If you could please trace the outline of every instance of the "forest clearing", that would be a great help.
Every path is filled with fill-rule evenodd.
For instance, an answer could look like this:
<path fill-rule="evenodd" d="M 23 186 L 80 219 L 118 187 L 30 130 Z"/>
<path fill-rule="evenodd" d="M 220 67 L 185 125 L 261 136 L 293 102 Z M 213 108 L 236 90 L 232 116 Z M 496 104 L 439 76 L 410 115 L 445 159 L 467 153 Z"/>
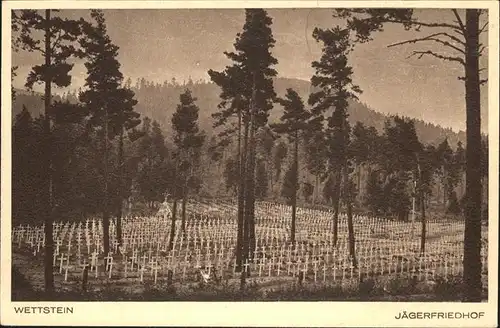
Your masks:
<path fill-rule="evenodd" d="M 349 255 L 346 215 L 339 216 L 339 236 L 337 245 L 333 245 L 331 227 L 332 213 L 324 210 L 297 209 L 297 235 L 295 247 L 289 242 L 290 207 L 266 202 L 258 202 L 256 210 L 256 248 L 244 265 L 248 284 L 254 284 L 259 291 L 286 289 L 298 284 L 318 288 L 333 285 L 345 290 L 355 290 L 368 280 L 381 287 L 384 292 L 378 298 L 394 295 L 397 290 L 391 290 L 390 280 L 396 278 L 407 281 L 414 280 L 428 295 L 437 282 L 452 280 L 462 274 L 463 248 L 463 220 L 428 220 L 425 253 L 421 253 L 421 228 L 418 222 L 405 222 L 355 215 L 356 247 L 357 266 L 353 265 Z M 163 297 L 168 300 L 176 296 L 169 287 L 175 287 L 178 293 L 203 286 L 238 286 L 240 277 L 236 270 L 235 252 L 236 242 L 235 238 L 237 207 L 229 203 L 196 202 L 187 204 L 187 217 L 184 233 L 178 225 L 171 245 L 171 216 L 123 218 L 123 243 L 119 250 L 116 237 L 109 239 L 113 249 L 107 257 L 102 251 L 102 224 L 100 220 L 90 219 L 83 222 L 59 222 L 54 224 L 54 271 L 57 291 L 79 292 L 83 289 L 94 294 L 108 288 L 123 293 L 123 297 L 138 297 L 148 285 L 163 291 Z M 18 226 L 13 230 L 12 239 L 14 254 L 14 265 L 28 276 L 33 287 L 43 290 L 43 226 Z M 483 278 L 487 286 L 487 239 L 482 240 Z M 112 221 L 109 235 L 116 236 L 116 221 Z M 29 269 L 27 261 L 33 261 L 40 264 Z M 339 296 L 332 292 L 331 299 Z M 85 278 L 87 286 L 82 287 Z"/>

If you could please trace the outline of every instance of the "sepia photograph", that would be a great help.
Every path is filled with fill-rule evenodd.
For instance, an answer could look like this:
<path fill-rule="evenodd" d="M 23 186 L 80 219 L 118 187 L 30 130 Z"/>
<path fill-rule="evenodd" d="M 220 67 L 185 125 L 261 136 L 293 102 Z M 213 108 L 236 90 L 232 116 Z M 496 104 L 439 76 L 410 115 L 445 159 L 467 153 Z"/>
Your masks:
<path fill-rule="evenodd" d="M 2 316 L 34 321 L 36 315 L 69 320 L 78 311 L 80 302 L 104 306 L 124 303 L 162 307 L 196 304 L 202 306 L 261 304 L 261 309 L 283 303 L 281 315 L 299 310 L 302 303 L 334 309 L 339 303 L 351 306 L 367 302 L 376 306 L 399 304 L 384 320 L 397 325 L 479 323 L 489 327 L 497 320 L 498 212 L 498 38 L 498 9 L 489 1 L 447 3 L 441 7 L 428 0 L 427 6 L 370 4 L 304 2 L 300 5 L 239 2 L 231 6 L 163 4 L 159 2 L 116 4 L 80 1 L 78 5 L 7 1 L 3 3 L 2 53 L 11 55 L 2 66 L 2 102 L 2 300 Z"/>

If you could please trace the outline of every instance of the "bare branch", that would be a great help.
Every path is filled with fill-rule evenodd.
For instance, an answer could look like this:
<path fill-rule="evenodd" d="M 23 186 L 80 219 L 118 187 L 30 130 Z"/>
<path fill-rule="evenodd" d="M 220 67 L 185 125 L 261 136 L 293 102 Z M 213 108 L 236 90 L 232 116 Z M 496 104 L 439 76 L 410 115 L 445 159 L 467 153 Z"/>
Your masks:
<path fill-rule="evenodd" d="M 487 47 L 486 45 L 480 45 L 480 47 L 478 51 L 478 54 L 481 55 Z"/>
<path fill-rule="evenodd" d="M 485 24 L 480 28 L 479 33 L 480 34 L 484 32 L 486 32 L 488 31 L 484 29 L 488 26 L 488 22 L 489 21 L 485 22 Z"/>
<path fill-rule="evenodd" d="M 480 80 L 479 84 L 482 85 L 487 83 L 488 81 L 488 79 L 483 79 L 481 80 Z"/>
<path fill-rule="evenodd" d="M 449 34 L 445 32 L 438 32 L 440 33 L 435 33 L 428 36 L 427 38 L 430 37 L 444 36 L 449 38 L 454 41 L 460 44 L 465 46 L 465 41 L 460 39 L 459 38 Z"/>
<path fill-rule="evenodd" d="M 418 27 L 419 30 L 422 26 L 427 27 L 431 27 L 448 28 L 452 29 L 455 32 L 460 35 L 465 37 L 465 35 L 461 29 L 459 25 L 450 24 L 446 23 L 430 23 L 415 21 L 411 24 L 419 26 Z"/>
<path fill-rule="evenodd" d="M 440 27 L 451 28 L 457 30 L 461 29 L 460 28 L 459 26 L 447 23 L 431 23 L 416 21 L 412 21 L 412 25 L 415 25 L 427 27 Z M 403 21 L 398 22 L 401 23 L 403 23 Z M 394 22 L 396 22 L 395 20 Z"/>
<path fill-rule="evenodd" d="M 416 26 L 417 26 L 417 31 L 421 27 L 428 27 L 435 28 L 433 27 L 445 28 L 449 28 L 453 30 L 459 34 L 463 36 L 465 36 L 460 26 L 458 25 L 446 23 L 434 23 L 424 22 L 416 20 L 413 20 L 409 22 L 404 20 L 396 19 L 395 19 L 390 18 L 383 21 L 389 23 L 406 24 L 410 24 Z"/>
<path fill-rule="evenodd" d="M 464 25 L 457 10 L 456 9 L 452 9 L 453 12 L 460 26 L 460 30 L 461 30 L 463 35 L 465 36 L 466 32 L 465 26 Z"/>
<path fill-rule="evenodd" d="M 465 50 L 458 47 L 446 41 L 439 39 L 434 37 L 444 35 L 450 37 L 453 39 L 457 39 L 456 38 L 446 33 L 434 33 L 436 34 L 432 34 L 425 37 L 408 40 L 388 45 L 388 47 L 392 47 L 401 45 L 426 41 L 433 41 L 444 45 L 465 54 Z M 460 43 L 464 44 L 463 42 L 459 40 Z"/>
<path fill-rule="evenodd" d="M 440 35 L 448 37 L 452 40 L 465 46 L 465 41 L 461 40 L 460 39 L 445 32 L 442 32 L 438 33 L 434 36 L 438 36 Z"/>
<path fill-rule="evenodd" d="M 458 51 L 464 54 L 465 54 L 465 50 L 461 49 L 454 45 L 446 41 L 440 40 L 442 39 L 433 38 L 429 38 L 429 40 L 431 40 L 449 47 Z"/>
<path fill-rule="evenodd" d="M 437 58 L 448 61 L 452 61 L 461 63 L 464 67 L 465 66 L 465 62 L 463 58 L 458 57 L 446 56 L 439 54 L 429 50 L 425 51 L 413 51 L 411 55 L 407 57 L 409 58 L 413 56 L 418 56 L 418 59 L 420 59 L 425 55 L 430 55 Z"/>

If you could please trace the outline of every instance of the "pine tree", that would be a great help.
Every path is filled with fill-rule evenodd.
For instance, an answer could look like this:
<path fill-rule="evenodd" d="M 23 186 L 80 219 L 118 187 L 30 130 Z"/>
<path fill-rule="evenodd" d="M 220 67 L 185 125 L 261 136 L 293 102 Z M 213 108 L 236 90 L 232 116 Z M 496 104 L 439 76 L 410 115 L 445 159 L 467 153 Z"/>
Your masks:
<path fill-rule="evenodd" d="M 182 207 L 181 230 L 185 233 L 185 214 L 186 204 L 190 186 L 189 182 L 195 175 L 196 166 L 199 165 L 200 151 L 206 137 L 199 131 L 198 122 L 198 116 L 199 108 L 195 105 L 196 98 L 192 97 L 190 90 L 186 89 L 180 96 L 180 103 L 172 117 L 172 125 L 174 132 L 173 140 L 176 150 L 174 154 L 175 160 L 174 178 L 172 180 L 173 206 L 176 210 L 178 199 L 182 198 Z M 172 249 L 175 230 L 176 211 L 174 211 L 172 218 L 172 225 L 170 238 L 169 249 Z"/>
<path fill-rule="evenodd" d="M 273 157 L 273 165 L 276 171 L 275 178 L 276 183 L 281 177 L 281 173 L 284 160 L 286 157 L 288 152 L 288 148 L 286 144 L 282 141 L 279 141 L 276 146 L 274 150 Z"/>
<path fill-rule="evenodd" d="M 54 211 L 56 217 L 69 217 L 73 216 L 77 209 L 77 205 L 74 199 L 78 197 L 79 188 L 73 182 L 73 178 L 76 173 L 74 162 L 78 149 L 87 147 L 84 143 L 86 131 L 85 126 L 85 118 L 88 113 L 85 107 L 80 104 L 74 104 L 66 102 L 55 101 L 52 105 L 53 122 L 52 137 L 52 144 L 58 151 L 54 155 L 52 163 L 55 170 L 60 173 L 53 177 L 53 192 L 55 203 L 55 207 Z"/>
<path fill-rule="evenodd" d="M 259 161 L 263 160 L 265 164 L 266 177 L 268 174 L 269 178 L 266 185 L 270 185 L 272 191 L 273 189 L 273 177 L 272 156 L 275 142 L 277 138 L 274 134 L 269 126 L 265 126 L 257 135 L 258 152 Z"/>
<path fill-rule="evenodd" d="M 459 141 L 457 144 L 457 148 L 455 152 L 454 160 L 454 164 L 456 168 L 456 169 L 459 173 L 459 179 L 458 183 L 459 187 L 459 197 L 463 197 L 464 193 L 465 185 L 464 186 L 465 180 L 464 176 L 465 172 L 466 164 L 465 159 L 466 153 L 464 148 L 462 142 Z"/>
<path fill-rule="evenodd" d="M 257 163 L 256 174 L 256 182 L 255 195 L 257 199 L 263 199 L 267 197 L 268 189 L 268 179 L 266 167 L 264 160 L 260 159 Z"/>
<path fill-rule="evenodd" d="M 328 154 L 327 147 L 323 147 L 326 143 L 326 137 L 323 130 L 322 122 L 317 120 L 309 122 L 310 130 L 304 135 L 304 143 L 303 141 L 307 170 L 315 177 L 313 193 L 313 204 L 316 204 L 318 198 L 320 193 L 319 189 L 320 187 L 320 181 L 323 181 L 329 177 L 326 173 L 326 158 Z"/>
<path fill-rule="evenodd" d="M 314 185 L 313 185 L 309 182 L 304 182 L 303 184 L 302 191 L 304 198 L 307 203 L 309 203 L 314 191 Z"/>
<path fill-rule="evenodd" d="M 294 164 L 293 160 L 291 164 L 285 172 L 284 178 L 283 179 L 283 183 L 281 191 L 281 196 L 285 198 L 287 205 L 293 205 L 294 199 L 296 197 L 295 188 L 295 173 L 296 171 L 295 166 L 295 162 Z"/>
<path fill-rule="evenodd" d="M 308 121 L 310 117 L 310 113 L 305 109 L 303 101 L 295 90 L 288 88 L 284 99 L 279 99 L 276 101 L 284 107 L 284 113 L 280 119 L 281 123 L 272 124 L 271 127 L 277 134 L 286 134 L 290 143 L 293 145 L 292 178 L 292 193 L 290 201 L 292 207 L 291 230 L 290 238 L 292 245 L 295 245 L 296 216 L 297 194 L 299 187 L 299 147 L 300 139 L 303 138 L 304 134 L 309 128 Z"/>
<path fill-rule="evenodd" d="M 343 194 L 348 216 L 349 252 L 354 266 L 358 266 L 355 255 L 355 244 L 352 217 L 352 206 L 353 196 L 348 171 L 348 153 L 350 128 L 347 121 L 348 113 L 348 99 L 356 99 L 361 90 L 352 81 L 352 69 L 348 64 L 348 55 L 351 47 L 349 39 L 349 30 L 344 30 L 337 26 L 332 29 L 322 29 L 316 28 L 313 33 L 315 40 L 324 44 L 320 60 L 312 63 L 315 73 L 311 80 L 312 87 L 320 89 L 310 95 L 309 102 L 312 106 L 313 121 L 321 122 L 326 111 L 333 108 L 332 114 L 328 118 L 325 134 L 328 141 L 328 155 L 329 169 L 334 171 L 335 179 L 337 183 L 336 189 L 340 191 L 340 176 L 344 186 Z M 336 206 L 333 221 L 334 244 L 336 243 L 338 214 L 338 203 Z M 319 123 L 311 123 L 316 125 Z"/>
<path fill-rule="evenodd" d="M 221 97 L 222 101 L 220 105 L 221 111 L 214 115 L 216 127 L 226 125 L 229 119 L 236 116 L 238 121 L 237 129 L 232 128 L 232 132 L 238 132 L 238 149 L 241 179 L 239 188 L 238 209 L 237 261 L 239 270 L 246 259 L 252 255 L 255 242 L 255 221 L 254 214 L 256 151 L 256 135 L 259 129 L 266 125 L 269 113 L 272 108 L 272 101 L 275 97 L 272 78 L 278 73 L 271 67 L 277 63 L 270 50 L 275 44 L 271 28 L 272 20 L 264 9 L 245 9 L 245 23 L 243 27 L 243 32 L 238 34 L 234 44 L 235 52 L 225 52 L 225 54 L 234 64 L 228 67 L 222 72 L 209 71 L 210 79 L 222 89 Z M 241 274 L 241 287 L 243 288 L 245 281 L 245 273 Z M 226 130 L 225 135 L 231 135 Z"/>
<path fill-rule="evenodd" d="M 238 182 L 239 177 L 238 174 L 238 163 L 237 159 L 232 158 L 228 158 L 226 162 L 226 164 L 224 172 L 224 176 L 226 185 L 226 189 L 227 191 L 231 191 L 236 194 L 237 194 Z"/>
<path fill-rule="evenodd" d="M 349 148 L 350 156 L 353 160 L 356 166 L 357 171 L 356 173 L 357 179 L 356 188 L 360 197 L 361 195 L 361 179 L 362 169 L 365 164 L 374 163 L 377 155 L 376 152 L 378 135 L 376 129 L 372 127 L 366 127 L 361 122 L 357 122 L 353 128 L 352 133 L 352 139 Z M 362 198 L 359 203 L 363 203 Z"/>
<path fill-rule="evenodd" d="M 426 161 L 426 156 L 423 146 L 420 142 L 416 133 L 414 120 L 403 118 L 395 115 L 392 120 L 388 120 L 385 125 L 384 130 L 385 144 L 383 148 L 384 156 L 384 161 L 383 165 L 388 175 L 397 177 L 399 183 L 402 182 L 408 185 L 410 178 L 409 172 L 412 174 L 414 183 L 416 183 L 415 195 L 419 200 L 421 220 L 421 254 L 425 254 L 426 230 L 426 220 L 425 209 L 426 191 L 428 182 L 423 178 L 427 175 L 430 180 L 433 172 L 432 166 L 424 165 Z M 399 188 L 394 195 L 394 197 L 400 198 L 400 202 L 409 208 L 409 196 L 403 189 L 401 185 L 397 184 L 393 187 Z M 404 211 L 404 207 L 399 207 L 400 211 Z"/>
<path fill-rule="evenodd" d="M 122 245 L 122 217 L 123 201 L 125 197 L 125 180 L 124 171 L 125 165 L 124 142 L 125 135 L 129 130 L 130 132 L 140 124 L 140 114 L 134 111 L 134 106 L 138 103 L 134 98 L 134 93 L 126 83 L 125 87 L 119 90 L 120 95 L 116 98 L 121 100 L 121 105 L 120 103 L 121 110 L 118 112 L 116 125 L 119 130 L 118 163 L 119 171 L 118 176 L 119 182 L 118 187 L 117 212 L 116 216 L 117 222 L 116 228 L 117 232 L 117 239 L 118 245 Z M 134 139 L 129 136 L 129 141 Z"/>
<path fill-rule="evenodd" d="M 159 202 L 164 200 L 164 194 L 169 184 L 169 177 L 167 173 L 171 163 L 168 162 L 169 153 L 165 143 L 165 138 L 158 122 L 147 117 L 144 117 L 140 133 L 141 137 L 138 143 L 138 151 L 137 158 L 139 159 L 138 163 L 137 182 L 140 194 L 150 209 L 153 210 L 155 202 Z"/>
<path fill-rule="evenodd" d="M 386 199 L 384 195 L 383 187 L 382 187 L 378 177 L 379 173 L 373 170 L 368 176 L 367 186 L 366 193 L 366 198 L 365 203 L 374 215 L 379 215 L 386 212 L 386 205 L 385 203 Z"/>
<path fill-rule="evenodd" d="M 23 109 L 14 119 L 12 131 L 12 219 L 20 222 L 33 224 L 30 220 L 37 217 L 37 213 L 43 209 L 37 201 L 41 195 L 43 183 L 41 168 L 38 161 L 43 152 L 43 148 L 41 148 L 40 139 L 43 131 L 37 126 L 36 121 L 32 119 L 31 115 L 27 108 L 23 104 Z"/>
<path fill-rule="evenodd" d="M 26 87 L 31 89 L 35 83 L 44 83 L 44 107 L 45 111 L 44 120 L 43 147 L 45 155 L 41 157 L 41 165 L 45 178 L 46 191 L 42 202 L 46 205 L 39 214 L 44 218 L 45 249 L 44 262 L 45 269 L 44 274 L 45 290 L 47 294 L 52 293 L 54 288 L 53 267 L 53 234 L 52 230 L 54 201 L 52 193 L 53 167 L 51 162 L 54 153 L 51 137 L 52 124 L 51 119 L 52 85 L 60 87 L 68 87 L 71 82 L 70 70 L 74 67 L 67 61 L 72 57 L 78 56 L 79 52 L 76 46 L 76 42 L 81 35 L 83 19 L 77 21 L 52 15 L 59 10 L 46 9 L 44 15 L 36 10 L 21 10 L 20 14 L 14 14 L 15 21 L 20 31 L 19 37 L 16 41 L 21 48 L 27 51 L 40 53 L 44 59 L 44 64 L 33 66 L 27 78 Z M 35 37 L 40 32 L 44 35 L 43 42 Z M 59 31 L 56 35 L 55 31 Z"/>
<path fill-rule="evenodd" d="M 109 161 L 110 151 L 110 142 L 119 134 L 121 142 L 119 146 L 120 158 L 119 166 L 123 166 L 123 130 L 128 127 L 132 128 L 137 125 L 138 114 L 133 111 L 133 106 L 137 103 L 133 98 L 134 94 L 130 90 L 122 88 L 123 76 L 120 70 L 120 64 L 117 59 L 119 48 L 113 44 L 108 35 L 103 12 L 99 10 L 91 10 L 91 17 L 95 20 L 96 26 L 88 24 L 84 27 L 86 36 L 80 42 L 87 61 L 85 65 L 88 74 L 85 84 L 86 89 L 79 95 L 80 101 L 86 105 L 91 115 L 90 124 L 102 133 L 103 146 L 102 146 L 104 174 L 104 202 L 102 212 L 104 253 L 108 255 L 109 249 L 110 183 L 110 165 Z"/>
<path fill-rule="evenodd" d="M 479 58 L 487 48 L 480 43 L 480 35 L 487 32 L 488 19 L 480 25 L 481 17 L 488 10 L 480 9 L 465 9 L 465 16 L 457 9 L 451 9 L 455 19 L 451 22 L 432 22 L 424 21 L 415 17 L 413 9 L 390 9 L 336 9 L 336 16 L 346 18 L 348 28 L 355 32 L 356 41 L 362 43 L 372 40 L 372 32 L 383 31 L 384 26 L 388 24 L 396 24 L 404 26 L 408 30 L 412 28 L 420 32 L 422 28 L 434 29 L 433 33 L 420 37 L 395 43 L 389 46 L 422 43 L 436 43 L 447 51 L 451 50 L 454 54 L 442 53 L 430 50 L 413 51 L 411 55 L 420 57 L 429 56 L 461 65 L 464 70 L 464 76 L 458 77 L 465 82 L 466 124 L 467 147 L 466 152 L 466 205 L 465 209 L 466 225 L 464 237 L 464 264 L 463 283 L 465 288 L 464 301 L 480 302 L 482 290 L 481 273 L 481 203 L 482 193 L 480 177 L 481 150 L 480 86 L 488 81 L 480 78 L 480 71 Z"/>
<path fill-rule="evenodd" d="M 451 194 L 454 188 L 453 183 L 453 155 L 453 151 L 449 145 L 447 138 L 446 138 L 437 146 L 437 154 L 439 159 L 440 165 L 441 185 L 442 183 L 443 193 L 442 195 L 443 199 L 443 207 L 446 211 L 447 205 L 447 200 Z"/>

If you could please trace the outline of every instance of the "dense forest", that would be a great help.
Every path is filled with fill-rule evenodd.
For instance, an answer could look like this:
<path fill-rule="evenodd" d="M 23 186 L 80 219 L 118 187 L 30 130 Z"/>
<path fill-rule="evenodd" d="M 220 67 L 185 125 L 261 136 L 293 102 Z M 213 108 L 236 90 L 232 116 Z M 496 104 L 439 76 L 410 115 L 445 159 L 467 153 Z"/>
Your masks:
<path fill-rule="evenodd" d="M 138 102 L 134 109 L 142 116 L 142 121 L 124 141 L 125 164 L 125 195 L 134 206 L 134 213 L 149 213 L 163 200 L 168 188 L 168 180 L 161 181 L 173 147 L 172 138 L 171 118 L 176 106 L 175 102 L 186 89 L 191 91 L 199 108 L 199 126 L 210 136 L 203 150 L 203 156 L 207 158 L 200 170 L 199 196 L 210 197 L 233 197 L 237 182 L 236 159 L 230 156 L 234 149 L 226 148 L 219 156 L 209 147 L 215 143 L 216 135 L 212 126 L 212 111 L 200 109 L 210 108 L 209 104 L 216 108 L 218 86 L 204 83 L 180 85 L 165 82 L 164 86 L 149 84 L 144 80 L 131 88 Z M 58 155 L 61 161 L 61 174 L 56 182 L 57 206 L 60 219 L 77 219 L 101 213 L 103 194 L 103 173 L 99 161 L 101 154 L 98 136 L 84 135 L 87 118 L 83 116 L 68 121 L 63 117 L 55 124 Z M 31 222 L 36 219 L 38 190 L 31 185 L 39 175 L 36 171 L 39 155 L 33 155 L 42 148 L 37 143 L 42 139 L 43 101 L 40 94 L 17 90 L 14 105 L 15 116 L 13 130 L 14 171 L 15 177 L 26 182 L 25 187 L 14 188 L 14 221 Z M 463 134 L 422 122 L 413 120 L 416 133 L 420 142 L 435 151 L 441 166 L 433 173 L 428 202 L 446 210 L 444 203 L 454 202 L 463 198 L 465 187 L 464 154 Z M 286 138 L 281 138 L 269 128 L 260 133 L 259 161 L 256 174 L 260 188 L 258 192 L 259 198 L 280 201 L 286 200 L 287 174 L 291 164 L 290 156 L 291 146 Z M 358 193 L 356 211 L 389 214 L 372 204 L 377 193 L 380 199 L 388 199 L 388 195 L 399 195 L 395 186 L 387 185 L 384 189 L 374 184 L 375 178 L 371 171 L 376 162 L 363 163 L 357 167 L 356 176 Z M 394 119 L 374 111 L 354 100 L 349 107 L 349 120 L 353 122 L 353 137 L 367 138 L 383 138 Z M 301 171 L 299 201 L 303 204 L 331 204 L 328 188 L 329 179 L 325 177 L 326 170 L 315 176 L 314 169 Z M 53 98 L 61 113 L 70 112 L 79 101 L 76 92 Z M 117 153 L 119 139 L 110 143 L 110 163 L 118 175 Z M 270 115 L 270 120 L 278 121 L 284 109 L 280 104 L 276 104 Z M 403 203 L 406 211 L 410 210 L 411 184 L 407 184 Z M 278 79 L 285 86 L 306 84 L 299 80 Z M 374 150 L 362 149 L 367 159 L 375 157 Z M 303 156 L 300 161 L 303 168 L 313 159 Z M 118 183 L 110 186 L 113 195 L 117 195 Z M 303 144 L 300 150 L 307 154 L 307 145 Z M 125 206 L 118 200 L 114 200 L 116 207 Z M 443 182 L 445 174 L 451 174 L 447 182 Z M 374 139 L 365 141 L 373 145 L 378 142 Z M 487 153 L 487 143 L 483 142 L 483 151 Z M 207 96 L 213 88 L 214 97 Z M 450 165 L 452 173 L 444 172 Z M 483 173 L 487 174 L 486 162 Z M 365 142 L 360 139 L 359 147 Z M 452 189 L 455 194 L 445 190 Z"/>
<path fill-rule="evenodd" d="M 163 83 L 154 83 L 143 78 L 133 82 L 129 79 L 127 83 L 134 92 L 138 101 L 135 111 L 158 122 L 168 137 L 171 132 L 171 125 L 170 118 L 175 108 L 177 96 L 188 87 L 198 99 L 197 103 L 200 108 L 200 127 L 208 133 L 213 130 L 211 115 L 216 111 L 219 100 L 219 89 L 215 84 L 202 81 L 187 81 L 178 82 L 174 79 Z M 447 137 L 450 147 L 456 147 L 459 141 L 465 145 L 465 132 L 459 132 L 417 119 L 415 119 L 415 127 L 420 140 L 425 143 L 437 145 Z M 349 121 L 353 124 L 360 122 L 367 126 L 374 126 L 379 132 L 383 131 L 385 121 L 389 116 L 372 109 L 367 105 L 352 99 L 349 108 Z M 21 90 L 16 90 L 17 98 L 13 105 L 13 118 L 19 113 L 25 105 L 34 118 L 43 113 L 43 103 L 42 94 Z M 288 88 L 294 89 L 303 99 L 307 98 L 311 88 L 310 82 L 298 79 L 284 78 L 276 78 L 273 82 L 276 94 L 283 96 Z M 70 91 L 53 98 L 57 100 L 66 100 L 73 103 L 78 99 L 77 91 Z M 270 114 L 270 122 L 279 121 L 283 108 L 277 102 Z"/>
<path fill-rule="evenodd" d="M 143 117 L 143 121 L 131 138 L 139 138 L 138 142 L 127 139 L 125 143 L 128 180 L 126 195 L 134 197 L 129 200 L 142 210 L 142 203 L 157 207 L 154 202 L 162 201 L 167 188 L 167 181 L 161 182 L 156 177 L 164 175 L 161 171 L 151 172 L 148 179 L 140 163 L 148 160 L 143 157 L 147 154 L 157 153 L 159 162 L 168 160 L 168 150 L 172 148 L 172 126 L 171 119 L 181 93 L 189 89 L 196 98 L 196 105 L 200 108 L 198 120 L 201 129 L 215 142 L 216 134 L 212 124 L 212 115 L 217 107 L 219 87 L 212 83 L 187 81 L 179 84 L 175 79 L 158 85 L 143 79 L 137 80 L 134 85 L 128 78 L 124 83 L 135 95 L 136 103 L 134 110 Z M 448 201 L 462 198 L 465 190 L 464 155 L 465 137 L 464 132 L 457 132 L 418 120 L 412 120 L 419 141 L 427 145 L 444 149 L 440 152 L 448 152 L 452 155 L 438 155 L 459 157 L 462 163 L 458 165 L 451 184 L 456 193 L 447 200 L 441 181 L 443 168 L 433 176 L 432 191 L 428 200 L 429 204 L 441 204 Z M 258 166 L 257 177 L 262 188 L 258 192 L 262 199 L 284 200 L 282 192 L 287 170 L 290 165 L 288 155 L 290 146 L 286 139 L 278 139 L 277 134 L 268 129 L 261 134 L 262 144 L 260 151 L 261 162 Z M 100 207 L 98 199 L 102 199 L 102 192 L 95 192 L 104 189 L 98 184 L 104 180 L 99 177 L 98 169 L 86 166 L 89 171 L 74 167 L 78 180 L 72 178 L 73 185 L 66 185 L 67 191 L 61 193 L 65 198 L 58 206 L 61 218 L 84 217 L 90 214 L 98 214 Z M 211 197 L 223 197 L 232 196 L 236 188 L 235 158 L 230 157 L 231 148 L 224 150 L 221 158 L 203 169 L 203 182 L 200 187 L 200 196 Z M 36 125 L 43 121 L 43 100 L 41 94 L 17 89 L 13 106 L 15 132 L 30 125 L 28 135 L 37 132 Z M 388 121 L 395 119 L 371 109 L 358 101 L 352 100 L 349 104 L 349 123 L 358 129 L 358 133 L 366 133 L 367 129 L 374 135 L 383 135 Z M 327 179 L 316 177 L 308 170 L 302 170 L 300 198 L 303 203 L 328 204 Z M 358 201 L 356 211 L 368 211 L 371 205 L 366 203 L 367 191 L 375 192 L 369 165 L 362 164 L 358 169 Z M 281 96 L 289 88 L 296 90 L 299 95 L 307 95 L 312 86 L 306 81 L 294 79 L 276 78 L 274 82 L 276 93 Z M 32 206 L 21 205 L 13 207 L 19 210 L 14 217 L 15 220 L 29 221 L 34 219 L 32 213 L 36 213 L 36 203 L 26 197 L 26 191 L 19 191 L 24 201 Z M 78 156 L 78 149 L 75 142 L 78 137 L 70 131 L 83 123 L 86 118 L 82 116 L 80 122 L 64 123 L 68 132 L 74 140 L 72 145 L 65 145 L 60 148 L 77 154 L 65 156 Z M 64 104 L 79 104 L 79 94 L 75 91 L 54 97 L 54 101 L 61 104 L 61 111 L 65 111 Z M 283 111 L 283 105 L 276 103 L 270 113 L 269 122 L 279 122 Z M 148 192 L 139 186 L 148 183 L 140 180 L 145 179 L 151 181 Z M 206 145 L 204 156 L 210 159 L 212 150 Z M 164 146 L 152 149 L 151 142 L 145 139 L 154 140 L 155 146 L 162 142 Z M 19 145 L 19 151 L 31 152 L 30 148 Z M 74 161 L 82 163 L 88 159 L 75 157 Z M 64 142 L 71 141 L 64 134 L 60 136 Z M 88 189 L 92 196 L 86 194 L 78 188 Z M 406 204 L 410 203 L 411 192 L 408 192 Z M 14 135 L 14 145 L 21 141 Z M 390 191 L 386 189 L 382 195 L 390 195 Z M 305 156 L 302 161 L 304 166 L 308 160 Z M 78 147 L 87 147 L 83 141 Z M 77 201 L 78 193 L 83 201 Z M 24 168 L 21 172 L 31 172 Z M 39 140 L 35 133 L 34 140 Z M 30 176 L 25 178 L 34 181 Z M 86 154 L 93 150 L 87 149 Z M 488 144 L 483 142 L 485 148 Z"/>

